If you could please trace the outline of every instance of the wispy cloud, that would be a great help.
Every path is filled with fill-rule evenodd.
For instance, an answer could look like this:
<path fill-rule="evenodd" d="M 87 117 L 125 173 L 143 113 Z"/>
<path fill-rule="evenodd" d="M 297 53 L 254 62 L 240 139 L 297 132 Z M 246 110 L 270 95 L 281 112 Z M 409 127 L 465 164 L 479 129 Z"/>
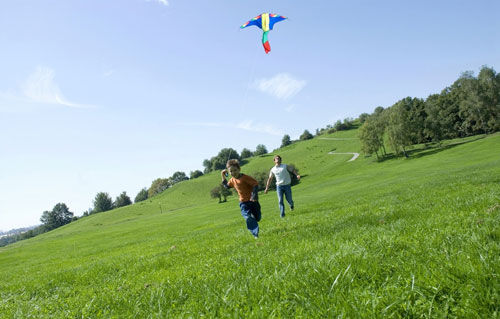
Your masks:
<path fill-rule="evenodd" d="M 262 133 L 266 133 L 271 135 L 275 135 L 279 136 L 284 134 L 278 129 L 277 129 L 271 125 L 267 124 L 254 124 L 254 122 L 250 120 L 249 121 L 245 121 L 238 123 L 235 127 L 240 129 L 257 132 Z"/>
<path fill-rule="evenodd" d="M 291 104 L 289 105 L 284 109 L 288 112 L 291 112 L 296 109 L 297 105 L 295 104 Z"/>
<path fill-rule="evenodd" d="M 155 2 L 165 6 L 168 6 L 169 5 L 169 1 L 167 0 L 145 0 L 148 2 Z"/>
<path fill-rule="evenodd" d="M 109 77 L 115 73 L 115 70 L 113 69 L 106 69 L 108 70 L 104 71 L 103 76 L 105 77 Z"/>
<path fill-rule="evenodd" d="M 20 90 L 16 91 L 11 90 L 6 92 L 0 92 L 0 97 L 5 101 L 13 105 L 25 103 L 47 104 L 54 105 L 59 105 L 77 108 L 88 108 L 94 106 L 72 102 L 65 98 L 55 80 L 55 73 L 53 69 L 46 67 L 37 67 L 35 71 L 31 74 L 28 77 L 21 86 Z"/>
<path fill-rule="evenodd" d="M 288 73 L 280 73 L 269 79 L 261 79 L 256 81 L 255 85 L 258 90 L 265 93 L 273 96 L 279 99 L 286 100 L 294 96 L 302 90 L 305 86 L 307 84 L 306 81 L 296 79 Z"/>
<path fill-rule="evenodd" d="M 234 124 L 227 123 L 209 122 L 200 122 L 182 123 L 181 125 L 191 126 L 208 127 L 228 128 L 233 129 L 238 129 L 262 133 L 279 136 L 283 135 L 283 132 L 279 129 L 276 128 L 269 124 L 254 123 L 254 121 L 249 120 Z"/>

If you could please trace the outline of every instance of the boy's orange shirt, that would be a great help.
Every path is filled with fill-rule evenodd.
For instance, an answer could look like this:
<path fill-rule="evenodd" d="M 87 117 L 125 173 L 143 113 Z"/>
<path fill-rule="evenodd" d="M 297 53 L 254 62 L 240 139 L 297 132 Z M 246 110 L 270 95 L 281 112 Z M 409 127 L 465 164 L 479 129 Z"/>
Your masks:
<path fill-rule="evenodd" d="M 243 174 L 241 174 L 240 178 L 237 179 L 233 177 L 228 181 L 228 186 L 230 187 L 234 187 L 237 191 L 239 195 L 239 198 L 240 202 L 245 202 L 250 201 L 253 188 L 258 185 L 258 182 L 253 178 L 247 175 Z"/>

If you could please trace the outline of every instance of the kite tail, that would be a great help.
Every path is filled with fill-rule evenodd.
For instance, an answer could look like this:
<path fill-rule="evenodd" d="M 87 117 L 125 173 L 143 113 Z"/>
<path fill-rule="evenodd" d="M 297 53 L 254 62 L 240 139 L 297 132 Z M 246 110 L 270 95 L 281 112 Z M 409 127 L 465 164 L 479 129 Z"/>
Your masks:
<path fill-rule="evenodd" d="M 271 48 L 267 37 L 268 31 L 264 31 L 262 41 L 264 49 L 266 53 L 266 54 L 270 52 L 271 50 Z"/>

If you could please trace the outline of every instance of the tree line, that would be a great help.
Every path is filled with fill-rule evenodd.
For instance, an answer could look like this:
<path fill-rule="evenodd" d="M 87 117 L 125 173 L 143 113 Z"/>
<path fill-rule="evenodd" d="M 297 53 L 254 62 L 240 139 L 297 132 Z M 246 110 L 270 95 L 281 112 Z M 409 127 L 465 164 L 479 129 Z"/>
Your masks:
<path fill-rule="evenodd" d="M 387 155 L 386 144 L 391 147 L 397 155 L 409 156 L 408 149 L 410 145 L 434 142 L 439 142 L 445 139 L 458 138 L 481 134 L 489 134 L 500 130 L 500 74 L 497 74 L 493 68 L 483 66 L 476 78 L 472 71 L 465 72 L 450 86 L 445 88 L 438 94 L 433 94 L 424 99 L 407 97 L 398 101 L 393 105 L 385 109 L 379 105 L 372 114 L 361 114 L 360 119 L 363 123 L 359 132 L 362 150 L 367 155 L 375 154 L 379 160 Z"/>

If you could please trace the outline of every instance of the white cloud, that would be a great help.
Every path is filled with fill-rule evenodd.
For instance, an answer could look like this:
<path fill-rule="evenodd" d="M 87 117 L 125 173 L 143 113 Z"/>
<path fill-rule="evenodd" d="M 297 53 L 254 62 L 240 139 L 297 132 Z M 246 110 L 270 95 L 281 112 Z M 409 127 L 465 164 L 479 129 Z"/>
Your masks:
<path fill-rule="evenodd" d="M 155 2 L 165 6 L 168 6 L 169 5 L 169 1 L 167 0 L 145 0 L 148 2 Z"/>
<path fill-rule="evenodd" d="M 55 80 L 55 73 L 53 69 L 46 67 L 37 67 L 35 71 L 31 74 L 21 86 L 20 90 L 10 90 L 6 92 L 0 92 L 0 104 L 10 105 L 6 109 L 13 109 L 16 105 L 19 106 L 30 104 L 42 104 L 59 105 L 77 108 L 87 108 L 92 106 L 72 102 L 65 98 Z"/>
<path fill-rule="evenodd" d="M 306 86 L 306 81 L 293 78 L 290 74 L 286 73 L 280 73 L 269 79 L 261 79 L 256 82 L 256 88 L 262 92 L 266 93 L 275 97 L 279 99 L 285 100 L 290 98 L 294 96 L 302 90 Z"/>

